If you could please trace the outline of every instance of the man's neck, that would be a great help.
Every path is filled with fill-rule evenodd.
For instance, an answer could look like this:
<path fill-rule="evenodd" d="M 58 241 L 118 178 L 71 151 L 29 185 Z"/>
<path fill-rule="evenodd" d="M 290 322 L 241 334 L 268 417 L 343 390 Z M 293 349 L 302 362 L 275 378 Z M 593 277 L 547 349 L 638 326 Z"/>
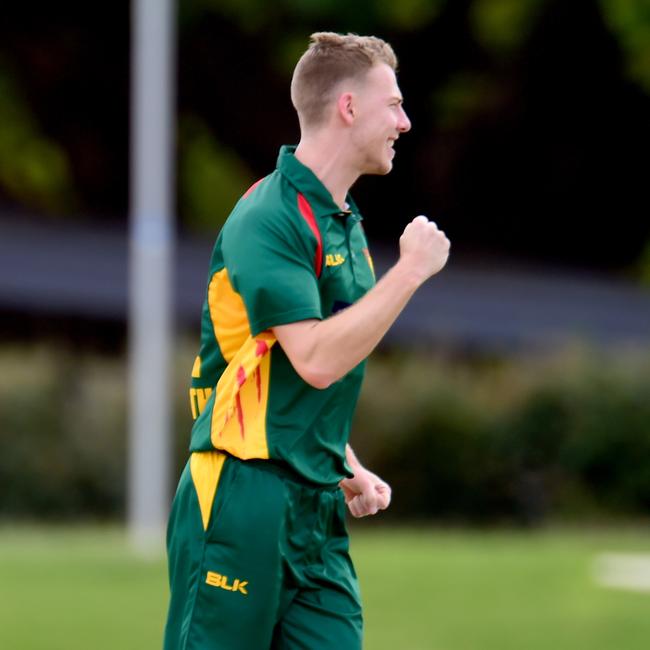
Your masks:
<path fill-rule="evenodd" d="M 313 136 L 307 137 L 303 136 L 295 152 L 295 156 L 299 161 L 310 169 L 330 192 L 335 203 L 342 209 L 348 209 L 345 200 L 350 188 L 357 179 L 359 175 L 350 163 L 350 157 L 346 145 L 322 136 Z"/>

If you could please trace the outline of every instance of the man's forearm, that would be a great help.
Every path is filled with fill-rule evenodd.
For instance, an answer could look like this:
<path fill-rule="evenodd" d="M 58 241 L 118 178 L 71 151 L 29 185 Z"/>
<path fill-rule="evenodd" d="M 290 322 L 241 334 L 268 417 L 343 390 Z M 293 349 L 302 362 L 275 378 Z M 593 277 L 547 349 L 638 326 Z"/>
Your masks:
<path fill-rule="evenodd" d="M 425 280 L 440 271 L 446 263 L 449 252 L 449 242 L 442 231 L 424 216 L 418 216 L 406 226 L 400 240 L 400 259 L 363 298 L 348 308 L 322 321 L 311 320 L 280 325 L 273 328 L 276 337 L 296 370 L 306 382 L 317 388 L 325 388 L 342 377 L 368 356 L 386 333 L 417 289 Z"/>
<path fill-rule="evenodd" d="M 324 320 L 314 323 L 309 329 L 306 344 L 306 361 L 309 368 L 315 373 L 322 376 L 323 383 L 328 385 L 341 378 L 369 355 L 386 333 L 411 298 L 421 282 L 413 272 L 398 263 L 387 272 L 369 292 L 353 305 Z"/>

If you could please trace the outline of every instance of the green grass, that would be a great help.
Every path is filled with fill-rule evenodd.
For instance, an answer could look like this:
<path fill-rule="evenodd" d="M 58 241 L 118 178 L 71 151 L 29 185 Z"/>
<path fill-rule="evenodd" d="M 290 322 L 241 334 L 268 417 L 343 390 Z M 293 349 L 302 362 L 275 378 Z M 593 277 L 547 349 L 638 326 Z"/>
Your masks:
<path fill-rule="evenodd" d="M 62 650 L 141 649 L 161 647 L 163 618 L 166 605 L 167 586 L 163 559 L 148 561 L 134 557 L 128 552 L 123 535 L 115 529 L 25 529 L 13 530 L 5 528 L 0 530 L 0 647 L 4 650 Z"/>
<path fill-rule="evenodd" d="M 362 585 L 365 609 L 367 650 L 646 650 L 650 634 L 650 595 L 602 589 L 592 579 L 593 560 L 602 551 L 650 552 L 650 531 L 551 531 L 542 533 L 441 531 L 432 529 L 385 529 L 374 525 L 353 530 L 353 554 Z M 0 527 L 0 647 L 4 650 L 116 650 L 160 648 L 167 596 L 166 571 L 163 557 L 148 561 L 129 553 L 123 534 L 115 528 L 14 528 Z"/>
<path fill-rule="evenodd" d="M 498 532 L 482 534 L 448 533 L 423 530 L 385 532 L 376 540 L 368 532 L 353 547 L 365 597 L 367 630 L 367 649 L 406 648 L 410 650 L 633 650 L 646 648 L 650 637 L 650 595 L 606 590 L 596 585 L 592 577 L 593 563 L 598 553 L 607 550 L 650 552 L 650 533 L 568 533 L 556 532 L 532 534 Z"/>

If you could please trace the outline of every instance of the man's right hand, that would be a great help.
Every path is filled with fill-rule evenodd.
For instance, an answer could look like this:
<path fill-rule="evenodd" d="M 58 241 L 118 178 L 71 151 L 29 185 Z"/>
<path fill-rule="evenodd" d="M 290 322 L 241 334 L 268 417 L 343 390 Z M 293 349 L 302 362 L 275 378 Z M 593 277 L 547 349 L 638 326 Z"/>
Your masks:
<path fill-rule="evenodd" d="M 409 270 L 418 280 L 420 284 L 425 282 L 428 278 L 439 272 L 445 265 L 449 255 L 450 243 L 443 231 L 439 230 L 434 222 L 430 221 L 424 216 L 416 216 L 406 227 L 400 239 L 400 259 L 398 264 Z"/>

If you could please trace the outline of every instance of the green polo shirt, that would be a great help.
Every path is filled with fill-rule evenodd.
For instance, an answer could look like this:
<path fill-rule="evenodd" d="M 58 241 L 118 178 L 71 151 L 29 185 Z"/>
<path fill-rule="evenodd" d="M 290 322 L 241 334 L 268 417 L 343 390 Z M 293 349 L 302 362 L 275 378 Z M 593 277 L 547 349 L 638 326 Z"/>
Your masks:
<path fill-rule="evenodd" d="M 351 474 L 345 460 L 345 448 L 364 373 L 365 361 L 325 390 L 315 389 L 304 381 L 296 372 L 269 328 L 306 319 L 323 319 L 359 300 L 374 284 L 374 273 L 358 210 L 351 197 L 346 198 L 349 210 L 341 211 L 319 179 L 293 155 L 294 147 L 281 147 L 276 170 L 251 187 L 236 204 L 217 239 L 211 259 L 208 286 L 202 314 L 201 347 L 193 368 L 190 398 L 194 420 L 190 451 L 221 449 L 240 458 L 273 459 L 287 464 L 306 480 L 328 486 Z"/>

